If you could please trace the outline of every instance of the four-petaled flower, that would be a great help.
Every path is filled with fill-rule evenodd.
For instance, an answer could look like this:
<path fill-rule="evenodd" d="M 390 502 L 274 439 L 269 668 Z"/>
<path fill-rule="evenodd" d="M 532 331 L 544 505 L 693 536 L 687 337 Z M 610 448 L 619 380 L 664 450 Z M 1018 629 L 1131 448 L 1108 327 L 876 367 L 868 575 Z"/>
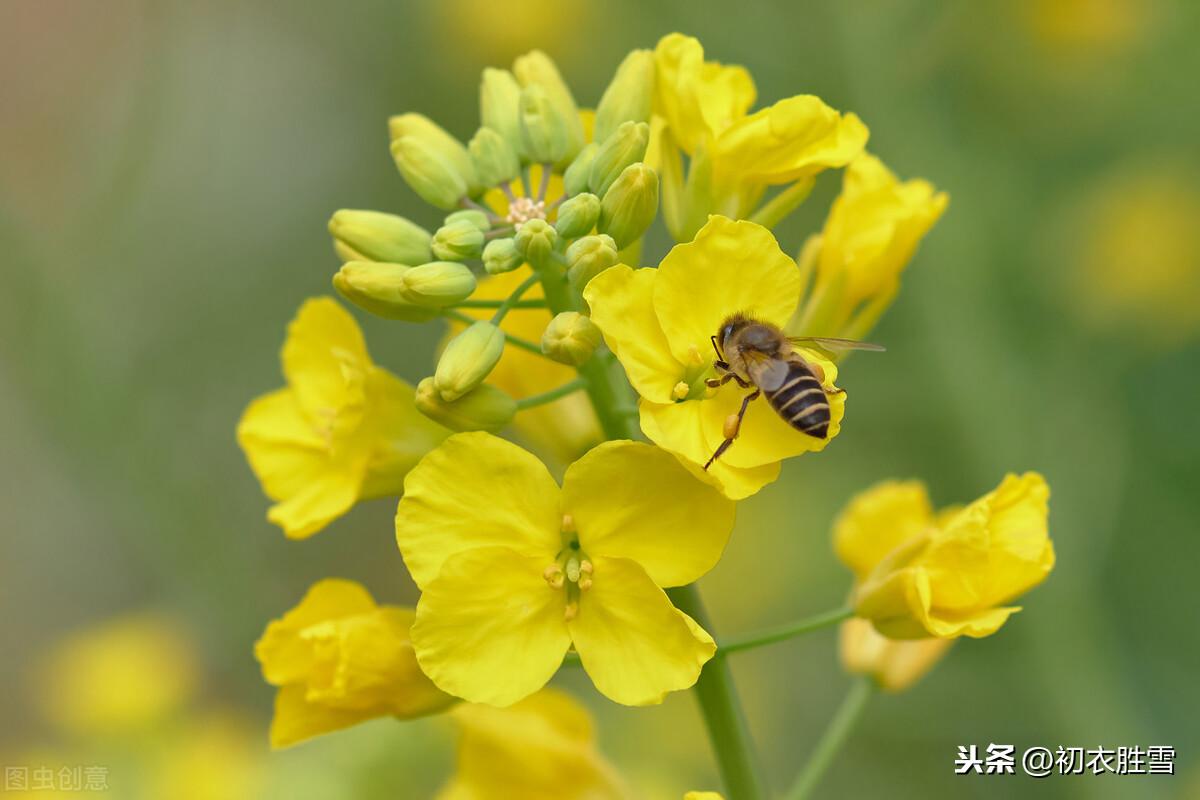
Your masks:
<path fill-rule="evenodd" d="M 689 617 L 674 607 L 661 588 L 690 584 L 717 563 L 733 526 L 734 504 L 667 452 L 641 443 L 614 441 L 599 445 L 567 469 L 561 490 L 539 459 L 513 444 L 483 432 L 452 435 L 408 474 L 396 518 L 396 539 L 409 571 L 422 592 L 412 633 L 419 665 L 441 689 L 467 700 L 501 706 L 512 704 L 545 686 L 572 646 L 598 689 L 616 702 L 635 706 L 660 702 L 668 692 L 690 687 L 716 649 L 713 639 Z"/>
<path fill-rule="evenodd" d="M 289 326 L 281 360 L 288 386 L 255 399 L 246 409 L 237 428 L 237 439 L 266 494 L 275 502 L 267 516 L 291 538 L 307 538 L 349 510 L 357 500 L 399 494 L 405 472 L 449 433 L 416 411 L 411 387 L 371 361 L 361 331 L 352 316 L 330 297 L 307 300 Z"/>
<path fill-rule="evenodd" d="M 770 231 L 753 223 L 713 215 L 691 243 L 675 246 L 657 268 L 634 269 L 620 264 L 605 271 L 588 283 L 584 295 L 607 343 L 624 367 L 628 378 L 641 397 L 639 405 L 642 430 L 654 443 L 700 465 L 706 462 L 724 440 L 726 420 L 737 412 L 748 391 L 731 382 L 714 391 L 704 384 L 713 375 L 714 349 L 711 339 L 730 316 L 739 313 L 782 327 L 791 319 L 799 300 L 802 280 L 795 263 L 782 252 Z M 808 435 L 788 425 L 761 397 L 750 404 L 735 443 L 709 468 L 728 496 L 737 500 L 753 494 L 778 477 L 781 459 L 821 449 L 839 432 L 846 397 L 833 386 L 838 373 L 833 363 L 813 351 L 801 350 L 803 357 L 817 371 L 828 394 L 831 418 L 826 439 Z"/>

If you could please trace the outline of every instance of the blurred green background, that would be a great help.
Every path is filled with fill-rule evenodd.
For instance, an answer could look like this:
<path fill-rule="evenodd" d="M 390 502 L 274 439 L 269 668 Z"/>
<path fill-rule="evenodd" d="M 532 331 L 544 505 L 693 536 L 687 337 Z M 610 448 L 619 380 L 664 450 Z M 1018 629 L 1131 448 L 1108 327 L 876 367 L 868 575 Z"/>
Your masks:
<path fill-rule="evenodd" d="M 277 359 L 286 323 L 305 297 L 328 293 L 335 264 L 324 223 L 337 207 L 389 209 L 436 227 L 437 217 L 405 188 L 387 155 L 386 116 L 421 110 L 465 139 L 476 128 L 478 70 L 537 46 L 557 59 L 582 105 L 594 103 L 623 54 L 675 29 L 700 37 L 710 58 L 749 66 L 763 103 L 804 92 L 861 115 L 872 130 L 870 148 L 904 177 L 924 176 L 951 195 L 950 209 L 925 242 L 875 337 L 889 346 L 887 356 L 855 358 L 843 374 L 851 399 L 845 434 L 825 453 L 788 462 L 781 480 L 744 504 L 727 558 L 701 583 L 718 632 L 746 631 L 837 606 L 850 582 L 829 549 L 829 522 L 851 494 L 885 477 L 922 477 L 939 505 L 969 500 L 992 488 L 1006 471 L 1041 470 L 1049 479 L 1058 568 L 996 637 L 960 643 L 927 680 L 902 695 L 879 698 L 822 787 L 825 797 L 1167 797 L 1200 796 L 1200 643 L 1198 631 L 1200 392 L 1200 110 L 1196 102 L 1200 12 L 1182 0 L 1020 0 L 947 4 L 912 0 L 842 3 L 603 2 L 279 3 L 10 0 L 0 6 L 0 222 L 4 283 L 0 296 L 0 468 L 5 530 L 0 546 L 0 754 L 57 746 L 28 689 L 40 653 L 64 634 L 132 609 L 169 612 L 195 642 L 204 678 L 199 705 L 237 709 L 252 730 L 250 753 L 274 775 L 264 797 L 425 797 L 449 775 L 453 738 L 443 722 L 376 723 L 269 757 L 265 733 L 272 692 L 260 679 L 250 649 L 265 623 L 295 603 L 310 583 L 329 574 L 360 579 L 383 601 L 415 600 L 392 536 L 393 500 L 368 503 L 306 543 L 289 542 L 263 518 L 267 504 L 234 442 L 234 424 L 249 399 L 281 384 Z M 847 687 L 830 631 L 734 657 L 734 670 L 773 781 L 781 789 L 808 753 Z M 616 708 L 570 676 L 566 682 L 599 714 L 603 749 L 647 796 L 677 798 L 688 788 L 717 788 L 704 733 L 686 693 L 648 711 Z M 957 744 L 1176 746 L 1179 777 L 954 777 Z M 375 359 L 412 382 L 430 373 L 437 326 L 406 327 L 360 316 Z M 777 231 L 790 252 L 819 224 L 840 180 L 827 174 L 803 210 Z"/>

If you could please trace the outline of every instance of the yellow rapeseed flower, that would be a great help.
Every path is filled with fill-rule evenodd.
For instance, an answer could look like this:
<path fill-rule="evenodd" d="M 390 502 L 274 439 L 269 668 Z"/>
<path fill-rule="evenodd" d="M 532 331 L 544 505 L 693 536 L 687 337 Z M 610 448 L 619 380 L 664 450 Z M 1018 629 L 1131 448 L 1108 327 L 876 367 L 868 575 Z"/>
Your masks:
<path fill-rule="evenodd" d="M 307 300 L 289 326 L 281 357 L 288 386 L 258 398 L 249 405 L 238 424 L 237 438 L 266 495 L 277 503 L 268 511 L 268 519 L 281 527 L 289 538 L 306 538 L 349 510 L 358 500 L 400 493 L 404 475 L 418 459 L 449 433 L 420 414 L 413 405 L 413 388 L 371 362 L 361 331 L 352 316 L 330 297 Z"/>
<path fill-rule="evenodd" d="M 597 750 L 593 723 L 586 709 L 568 694 L 547 688 L 507 708 L 501 709 L 483 705 L 463 704 L 451 713 L 461 728 L 455 775 L 437 796 L 439 800 L 592 800 L 624 800 L 632 796 L 613 768 Z"/>
<path fill-rule="evenodd" d="M 368 592 L 356 582 L 326 578 L 311 587 L 301 602 L 281 618 L 270 623 L 255 647 L 255 657 L 260 662 L 265 680 L 278 688 L 270 734 L 272 747 L 284 747 L 312 737 L 382 716 L 412 718 L 443 711 L 455 700 L 437 689 L 419 669 L 408 634 L 414 615 L 412 609 L 377 605 Z"/>
<path fill-rule="evenodd" d="M 610 349 L 617 355 L 640 398 L 641 428 L 654 443 L 700 465 L 705 463 L 723 441 L 725 420 L 737 412 L 748 391 L 731 382 L 714 391 L 705 386 L 716 357 L 711 340 L 727 317 L 739 312 L 782 327 L 793 317 L 801 293 L 801 277 L 794 262 L 782 252 L 769 230 L 753 223 L 713 215 L 691 243 L 676 245 L 656 269 L 633 269 L 622 264 L 608 269 L 589 282 L 584 295 Z M 839 432 L 846 396 L 837 392 L 829 396 L 831 419 L 826 440 L 810 436 L 790 427 L 761 398 L 750 405 L 736 442 L 709 468 L 730 498 L 742 499 L 778 477 L 781 459 L 821 449 Z M 823 372 L 823 387 L 832 391 L 838 373 L 833 363 L 818 353 L 805 350 L 802 355 Z"/>
<path fill-rule="evenodd" d="M 148 613 L 120 616 L 61 639 L 47 654 L 35 679 L 39 703 L 46 718 L 63 731 L 78 736 L 110 737 L 147 730 L 180 710 L 193 695 L 198 682 L 197 655 L 178 623 L 166 617 Z"/>
<path fill-rule="evenodd" d="M 844 166 L 865 148 L 868 130 L 855 114 L 840 114 L 813 95 L 796 95 L 750 114 L 757 95 L 753 81 L 746 68 L 705 61 L 703 48 L 696 39 L 675 32 L 660 39 L 655 51 L 656 77 L 654 113 L 663 120 L 655 129 L 654 163 L 661 163 L 665 178 L 664 194 L 685 192 L 682 209 L 672 210 L 678 201 L 664 196 L 668 224 L 677 240 L 687 240 L 710 211 L 744 218 L 755 208 L 768 186 L 805 181 L 824 169 Z M 680 150 L 691 160 L 686 189 L 676 176 Z"/>
<path fill-rule="evenodd" d="M 881 634 L 898 639 L 981 637 L 994 633 L 1019 607 L 1003 605 L 1039 584 L 1052 570 L 1056 556 L 1047 529 L 1049 488 L 1041 475 L 1032 472 L 1019 476 L 1009 474 L 996 489 L 963 508 L 933 513 L 925 487 L 918 482 L 885 482 L 856 496 L 846 507 L 834 525 L 834 546 L 839 557 L 855 574 L 857 584 L 852 596 L 856 614 L 871 621 Z"/>
<path fill-rule="evenodd" d="M 869 621 L 861 618 L 853 618 L 842 623 L 839 636 L 839 654 L 844 669 L 849 673 L 870 676 L 881 689 L 896 692 L 904 690 L 924 676 L 945 654 L 955 640 L 934 637 L 909 640 L 890 639 L 877 632 Z"/>
<path fill-rule="evenodd" d="M 924 180 L 901 181 L 876 157 L 865 153 L 856 158 L 845 170 L 842 190 L 832 206 L 822 232 L 809 238 L 799 258 L 801 274 L 813 281 L 806 302 L 791 326 L 799 335 L 862 338 L 891 303 L 899 287 L 899 278 L 920 242 L 947 207 L 948 197 Z"/>
<path fill-rule="evenodd" d="M 713 639 L 669 600 L 661 588 L 689 584 L 711 569 L 720 557 L 733 525 L 734 505 L 666 451 L 641 443 L 614 441 L 597 446 L 567 469 L 561 490 L 540 461 L 517 446 L 490 434 L 478 432 L 453 435 L 409 473 L 396 516 L 396 540 L 413 579 L 422 591 L 412 635 L 420 666 L 440 688 L 465 700 L 507 706 L 544 687 L 572 646 L 598 689 L 612 700 L 629 705 L 658 704 L 668 692 L 690 687 L 715 651 Z"/>

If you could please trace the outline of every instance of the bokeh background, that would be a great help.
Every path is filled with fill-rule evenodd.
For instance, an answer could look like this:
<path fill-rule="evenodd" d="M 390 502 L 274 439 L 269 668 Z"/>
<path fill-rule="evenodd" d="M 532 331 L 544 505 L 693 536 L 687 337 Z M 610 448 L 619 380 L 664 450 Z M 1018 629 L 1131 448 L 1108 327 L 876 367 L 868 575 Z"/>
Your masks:
<path fill-rule="evenodd" d="M 923 245 L 875 338 L 890 346 L 886 357 L 856 357 L 845 373 L 852 422 L 827 453 L 788 462 L 782 479 L 742 505 L 728 557 L 701 583 L 719 632 L 741 632 L 837 606 L 849 583 L 829 548 L 829 522 L 852 493 L 886 477 L 923 477 L 938 504 L 966 501 L 993 487 L 1007 470 L 1039 469 L 1049 477 L 1058 569 L 996 637 L 960 643 L 929 678 L 903 695 L 879 698 L 822 787 L 826 797 L 1200 797 L 1199 591 L 1200 203 L 1199 7 L 1182 0 L 1031 0 L 728 3 L 611 0 L 294 3 L 8 0 L 0 5 L 0 508 L 0 760 L 7 764 L 108 763 L 114 796 L 131 796 L 149 773 L 223 797 L 426 798 L 451 772 L 453 733 L 444 721 L 376 722 L 272 756 L 265 745 L 272 690 L 260 681 L 250 648 L 266 621 L 293 605 L 312 581 L 330 574 L 360 579 L 383 601 L 414 600 L 391 530 L 394 501 L 369 502 L 310 541 L 291 543 L 263 519 L 267 504 L 234 442 L 234 424 L 249 399 L 280 384 L 277 356 L 285 324 L 305 297 L 328 293 L 335 263 L 324 225 L 337 207 L 389 209 L 435 227 L 438 219 L 407 190 L 388 158 L 384 119 L 393 112 L 421 110 L 465 138 L 476 128 L 478 70 L 536 46 L 555 56 L 583 104 L 594 103 L 623 54 L 675 29 L 701 37 L 711 58 L 748 65 L 764 102 L 804 92 L 861 115 L 872 130 L 870 148 L 905 177 L 924 176 L 951 194 L 951 208 Z M 82 733 L 55 717 L 45 661 L 62 637 L 134 613 L 177 631 L 185 689 L 168 728 L 140 740 Z M 830 631 L 735 657 L 734 669 L 774 784 L 782 789 L 814 743 L 847 686 Z M 570 677 L 566 682 L 598 713 L 603 749 L 648 798 L 717 785 L 699 716 L 685 693 L 649 711 L 616 708 Z M 953 777 L 957 744 L 1176 746 L 1179 777 Z M 430 372 L 437 331 L 361 317 L 374 358 L 413 382 Z M 778 230 L 787 251 L 819 224 L 840 179 L 827 174 L 803 210 Z"/>

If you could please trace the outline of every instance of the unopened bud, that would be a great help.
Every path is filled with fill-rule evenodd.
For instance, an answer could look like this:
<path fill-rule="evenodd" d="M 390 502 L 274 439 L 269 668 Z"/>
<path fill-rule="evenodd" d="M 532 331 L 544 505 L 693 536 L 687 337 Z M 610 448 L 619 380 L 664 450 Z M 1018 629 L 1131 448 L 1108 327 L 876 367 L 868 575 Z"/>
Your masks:
<path fill-rule="evenodd" d="M 516 59 L 513 68 L 515 76 L 522 87 L 538 86 L 545 91 L 547 97 L 564 124 L 566 139 L 564 151 L 554 162 L 557 166 L 563 166 L 578 153 L 584 143 L 584 133 L 577 106 L 571 93 L 553 61 L 543 52 L 535 50 Z M 531 159 L 536 160 L 531 154 L 527 154 Z"/>
<path fill-rule="evenodd" d="M 643 49 L 633 51 L 625 57 L 605 91 L 597 107 L 594 126 L 594 141 L 605 141 L 621 123 L 628 121 L 648 122 L 650 117 L 655 69 L 653 51 Z"/>
<path fill-rule="evenodd" d="M 454 136 L 426 116 L 416 113 L 407 113 L 388 118 L 390 141 L 408 137 L 417 138 L 444 160 L 461 176 L 468 187 L 468 192 L 473 195 L 481 188 L 476 177 L 467 148 Z"/>
<path fill-rule="evenodd" d="M 516 414 L 517 405 L 514 399 L 503 391 L 486 383 L 481 384 L 451 403 L 443 399 L 436 386 L 436 379 L 428 376 L 419 383 L 415 392 L 415 405 L 421 413 L 445 427 L 457 432 L 482 430 L 495 433 L 507 426 Z"/>
<path fill-rule="evenodd" d="M 526 86 L 522 91 L 520 101 L 520 121 L 523 153 L 533 162 L 556 163 L 565 157 L 568 145 L 566 121 L 550 101 L 544 89 L 538 85 Z"/>
<path fill-rule="evenodd" d="M 655 171 L 643 163 L 637 163 L 625 168 L 603 197 L 598 229 L 612 237 L 618 248 L 624 248 L 642 236 L 654 220 L 658 202 L 658 179 Z"/>
<path fill-rule="evenodd" d="M 428 231 L 403 217 L 381 212 L 365 210 L 339 210 L 333 214 L 329 222 L 328 229 L 334 240 L 335 251 L 343 261 L 356 261 L 365 260 L 407 264 L 419 264 L 431 260 L 430 235 Z"/>
<path fill-rule="evenodd" d="M 588 190 L 588 181 L 592 162 L 599 149 L 599 143 L 593 142 L 586 145 L 566 169 L 563 176 L 564 189 L 567 196 L 572 196 Z"/>
<path fill-rule="evenodd" d="M 444 218 L 443 225 L 450 225 L 460 221 L 467 221 L 485 233 L 490 229 L 491 225 L 487 212 L 477 209 L 463 209 L 451 213 Z"/>
<path fill-rule="evenodd" d="M 580 366 L 591 357 L 601 342 L 601 333 L 598 327 L 585 315 L 573 311 L 560 313 L 553 318 L 543 333 L 541 341 L 542 352 L 548 357 L 555 361 L 572 366 Z"/>
<path fill-rule="evenodd" d="M 459 199 L 467 195 L 468 183 L 462 174 L 425 142 L 414 137 L 405 136 L 391 142 L 391 153 L 406 183 L 424 200 L 435 207 L 450 210 L 458 204 Z"/>
<path fill-rule="evenodd" d="M 511 271 L 522 265 L 524 261 L 522 254 L 517 250 L 515 240 L 511 238 L 502 238 L 489 241 L 484 248 L 482 258 L 485 270 L 492 275 L 496 275 Z"/>
<path fill-rule="evenodd" d="M 600 199 L 595 194 L 583 193 L 575 196 L 562 203 L 558 210 L 557 219 L 554 226 L 559 236 L 565 239 L 573 239 L 590 233 L 598 220 L 600 209 Z"/>
<path fill-rule="evenodd" d="M 489 322 L 480 321 L 474 323 L 456 336 L 449 342 L 439 360 L 434 376 L 436 389 L 443 400 L 449 402 L 457 400 L 481 384 L 496 365 L 503 353 L 505 340 L 504 332 Z"/>
<path fill-rule="evenodd" d="M 450 261 L 436 261 L 413 267 L 403 274 L 404 297 L 415 305 L 442 308 L 461 302 L 469 297 L 476 289 L 476 278 L 469 268 L 462 264 Z"/>
<path fill-rule="evenodd" d="M 369 312 L 385 318 L 414 322 L 423 322 L 434 318 L 439 313 L 436 308 L 413 304 L 406 293 L 405 275 L 411 268 L 402 264 L 356 261 L 344 264 L 333 277 L 333 284 L 336 290 L 349 301 Z"/>
<path fill-rule="evenodd" d="M 513 179 L 520 173 L 520 161 L 516 151 L 502 135 L 487 127 L 481 127 L 469 143 L 468 148 L 474 170 L 480 184 L 485 187 L 497 186 Z"/>
<path fill-rule="evenodd" d="M 482 252 L 484 241 L 484 232 L 469 220 L 461 219 L 443 226 L 436 231 L 433 237 L 431 246 L 434 256 L 445 261 L 461 261 L 478 257 Z"/>
<path fill-rule="evenodd" d="M 483 126 L 495 131 L 503 137 L 514 151 L 519 155 L 521 144 L 519 117 L 519 102 L 521 87 L 513 74 L 507 70 L 492 68 L 484 68 L 480 88 L 480 116 Z"/>
<path fill-rule="evenodd" d="M 603 197 L 625 168 L 643 159 L 649 142 L 649 125 L 644 122 L 626 122 L 621 124 L 613 134 L 603 141 L 592 162 L 589 174 L 588 184 L 591 191 L 599 196 Z"/>
<path fill-rule="evenodd" d="M 558 238 L 554 227 L 544 220 L 535 218 L 522 223 L 514 238 L 516 250 L 525 260 L 535 267 L 543 265 L 549 261 Z"/>
<path fill-rule="evenodd" d="M 618 262 L 618 248 L 612 237 L 604 234 L 581 237 L 569 246 L 566 252 L 567 273 L 571 283 L 581 290 L 596 275 Z"/>

